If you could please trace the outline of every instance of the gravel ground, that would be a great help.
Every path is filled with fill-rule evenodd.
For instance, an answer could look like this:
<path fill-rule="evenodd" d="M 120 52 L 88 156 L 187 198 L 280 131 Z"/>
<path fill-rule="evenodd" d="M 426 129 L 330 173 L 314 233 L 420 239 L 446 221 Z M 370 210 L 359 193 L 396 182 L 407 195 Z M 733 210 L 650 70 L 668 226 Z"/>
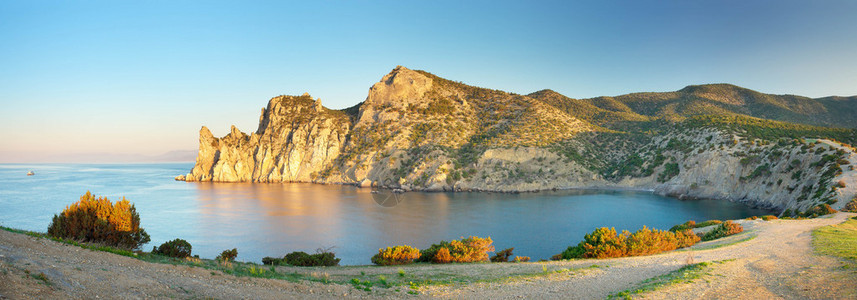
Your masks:
<path fill-rule="evenodd" d="M 698 244 L 688 251 L 677 251 L 653 256 L 598 260 L 582 260 L 536 263 L 425 265 L 398 267 L 353 266 L 336 268 L 277 268 L 281 272 L 325 272 L 332 276 L 390 274 L 401 268 L 408 274 L 439 276 L 443 274 L 486 279 L 477 283 L 422 287 L 418 296 L 406 294 L 407 287 L 376 290 L 370 293 L 356 290 L 350 285 L 330 284 L 238 277 L 200 268 L 151 263 L 109 253 L 92 251 L 69 245 L 0 230 L 0 299 L 114 298 L 131 299 L 164 298 L 270 299 L 293 298 L 419 298 L 423 297 L 499 299 L 508 298 L 549 298 L 584 299 L 603 298 L 627 289 L 633 289 L 646 279 L 669 273 L 690 263 L 721 261 L 726 262 L 712 265 L 709 274 L 692 282 L 669 286 L 639 296 L 656 299 L 741 298 L 857 299 L 857 271 L 843 267 L 844 262 L 836 258 L 812 254 L 811 231 L 817 227 L 836 224 L 855 214 L 838 213 L 832 217 L 808 220 L 738 221 L 745 226 L 745 233 L 715 241 Z M 566 270 L 570 271 L 553 272 L 549 275 L 517 277 L 512 275 L 537 273 L 542 270 Z M 38 279 L 42 273 L 46 280 Z"/>

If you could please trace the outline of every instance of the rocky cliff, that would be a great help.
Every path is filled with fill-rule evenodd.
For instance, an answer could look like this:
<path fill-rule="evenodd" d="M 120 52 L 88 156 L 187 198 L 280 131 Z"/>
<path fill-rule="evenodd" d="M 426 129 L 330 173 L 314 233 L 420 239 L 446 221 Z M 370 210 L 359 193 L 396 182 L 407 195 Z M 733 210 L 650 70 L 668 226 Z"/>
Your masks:
<path fill-rule="evenodd" d="M 185 177 L 185 181 L 256 182 L 311 182 L 319 172 L 329 167 L 340 155 L 351 127 L 351 120 L 345 112 L 326 109 L 321 104 L 320 100 L 313 100 L 308 94 L 301 96 L 281 96 L 273 98 L 262 112 L 259 127 L 256 132 L 250 135 L 243 133 L 233 126 L 229 134 L 221 138 L 214 137 L 204 125 L 200 131 L 199 152 L 194 168 Z"/>
<path fill-rule="evenodd" d="M 645 189 L 681 198 L 716 198 L 781 210 L 802 211 L 820 203 L 832 203 L 837 208 L 853 195 L 855 158 L 851 147 L 829 141 L 840 148 L 801 139 L 807 137 L 835 138 L 846 143 L 857 143 L 857 129 L 811 126 L 834 114 L 826 109 L 830 102 L 840 106 L 855 98 L 813 100 L 795 96 L 774 96 L 726 85 L 695 86 L 671 93 L 645 93 L 577 100 L 546 89 L 526 96 L 470 86 L 399 66 L 374 84 L 363 103 L 345 110 L 329 110 L 308 95 L 274 97 L 262 112 L 259 128 L 249 136 L 233 127 L 228 135 L 216 139 L 206 127 L 201 128 L 199 154 L 191 172 L 176 179 L 191 181 L 255 182 L 307 182 L 349 184 L 430 191 L 495 191 L 512 192 L 593 187 Z M 767 114 L 783 119 L 808 120 L 807 124 L 780 122 L 758 118 Z M 813 107 L 819 114 L 796 114 L 792 108 Z"/>

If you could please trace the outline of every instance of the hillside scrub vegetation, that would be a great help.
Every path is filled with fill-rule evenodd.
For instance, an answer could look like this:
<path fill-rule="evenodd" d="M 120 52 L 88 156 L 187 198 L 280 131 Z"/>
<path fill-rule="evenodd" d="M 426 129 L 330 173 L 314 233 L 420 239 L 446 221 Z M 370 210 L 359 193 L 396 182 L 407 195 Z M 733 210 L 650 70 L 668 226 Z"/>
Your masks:
<path fill-rule="evenodd" d="M 140 225 L 140 218 L 133 204 L 124 198 L 114 203 L 106 197 L 96 197 L 88 191 L 79 200 L 66 207 L 60 214 L 54 216 L 48 228 L 48 235 L 53 237 L 100 244 L 123 249 L 137 249 L 144 244 L 150 241 L 150 237 Z"/>
<path fill-rule="evenodd" d="M 857 196 L 855 196 L 854 199 L 850 200 L 842 209 L 842 211 L 849 212 L 857 213 Z"/>

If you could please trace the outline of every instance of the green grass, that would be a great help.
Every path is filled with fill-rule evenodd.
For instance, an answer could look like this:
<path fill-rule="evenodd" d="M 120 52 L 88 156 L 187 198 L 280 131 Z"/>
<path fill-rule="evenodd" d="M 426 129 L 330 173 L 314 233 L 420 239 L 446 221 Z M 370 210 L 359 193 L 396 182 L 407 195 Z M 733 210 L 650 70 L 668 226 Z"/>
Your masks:
<path fill-rule="evenodd" d="M 647 279 L 642 282 L 636 287 L 622 291 L 616 294 L 609 295 L 607 299 L 621 298 L 630 299 L 635 295 L 656 290 L 671 285 L 683 283 L 690 283 L 697 279 L 709 274 L 711 264 L 720 263 L 724 261 L 716 261 L 714 262 L 705 262 L 688 265 L 664 275 L 659 276 Z"/>
<path fill-rule="evenodd" d="M 816 252 L 820 254 L 829 255 L 851 260 L 853 262 L 857 262 L 857 220 L 853 219 L 849 219 L 840 224 L 822 227 L 813 231 L 813 246 Z"/>

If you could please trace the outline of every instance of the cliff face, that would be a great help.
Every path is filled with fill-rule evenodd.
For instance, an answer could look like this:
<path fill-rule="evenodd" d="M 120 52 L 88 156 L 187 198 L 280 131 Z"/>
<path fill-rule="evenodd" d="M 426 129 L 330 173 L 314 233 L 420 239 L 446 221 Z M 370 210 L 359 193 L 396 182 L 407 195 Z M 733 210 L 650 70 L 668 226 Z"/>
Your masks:
<path fill-rule="evenodd" d="M 222 138 L 215 138 L 205 126 L 200 131 L 200 145 L 196 164 L 189 174 L 184 177 L 186 181 L 250 182 L 286 182 L 293 181 L 312 182 L 319 172 L 330 166 L 339 155 L 345 144 L 351 125 L 349 117 L 343 112 L 329 110 L 321 106 L 320 100 L 314 100 L 307 94 L 299 97 L 283 96 L 272 98 L 262 113 L 258 130 L 250 135 L 241 132 L 233 126 L 231 132 Z"/>
<path fill-rule="evenodd" d="M 739 113 L 774 113 L 788 117 L 791 113 L 754 104 L 760 101 L 801 107 L 818 103 L 799 97 L 771 96 L 731 86 L 716 85 L 690 88 L 670 93 L 640 93 L 623 96 L 575 100 L 546 89 L 526 96 L 467 85 L 398 66 L 371 87 L 366 100 L 357 106 L 343 110 L 329 110 L 308 95 L 274 97 L 263 111 L 257 131 L 248 135 L 234 128 L 223 138 L 215 138 L 205 126 L 200 131 L 199 155 L 191 172 L 176 179 L 191 181 L 247 182 L 307 182 L 349 184 L 429 191 L 493 191 L 512 192 L 595 187 L 644 189 L 681 198 L 712 198 L 741 202 L 761 207 L 802 211 L 821 202 L 840 207 L 857 192 L 857 174 L 853 170 L 857 161 L 851 148 L 803 141 L 802 137 L 819 136 L 857 142 L 857 130 L 771 121 Z M 822 116 L 809 114 L 807 118 L 815 120 Z M 846 187 L 836 187 L 841 180 Z"/>

